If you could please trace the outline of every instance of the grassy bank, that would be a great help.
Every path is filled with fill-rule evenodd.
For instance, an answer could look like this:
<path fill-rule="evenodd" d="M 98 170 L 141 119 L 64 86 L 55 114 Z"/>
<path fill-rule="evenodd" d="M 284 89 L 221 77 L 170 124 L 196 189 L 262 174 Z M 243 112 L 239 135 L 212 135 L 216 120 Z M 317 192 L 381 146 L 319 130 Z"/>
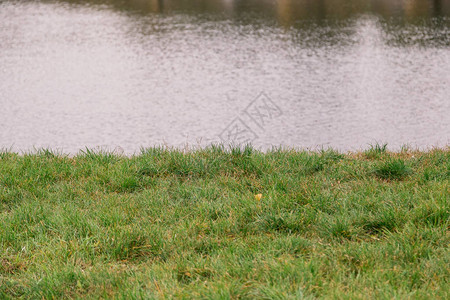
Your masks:
<path fill-rule="evenodd" d="M 323 297 L 350 298 L 405 298 L 424 299 L 449 297 L 449 264 L 450 149 L 421 152 L 405 151 L 391 154 L 382 147 L 376 146 L 365 152 L 343 155 L 333 151 L 311 152 L 279 151 L 261 153 L 250 148 L 227 150 L 217 147 L 186 153 L 154 148 L 133 157 L 88 152 L 72 157 L 55 155 L 49 150 L 30 155 L 0 153 L 0 298 L 100 298 L 239 298 L 294 299 Z"/>

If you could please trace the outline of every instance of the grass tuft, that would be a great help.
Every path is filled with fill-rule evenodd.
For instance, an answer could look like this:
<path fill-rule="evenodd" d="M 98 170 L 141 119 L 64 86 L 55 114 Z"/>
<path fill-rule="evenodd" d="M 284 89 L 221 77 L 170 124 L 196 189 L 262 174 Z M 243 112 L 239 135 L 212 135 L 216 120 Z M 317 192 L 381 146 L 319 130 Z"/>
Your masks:
<path fill-rule="evenodd" d="M 370 148 L 364 152 L 365 157 L 369 159 L 377 159 L 387 152 L 387 144 L 381 144 L 377 143 L 374 145 L 370 145 Z"/>
<path fill-rule="evenodd" d="M 390 159 L 390 160 L 383 162 L 376 166 L 373 172 L 378 178 L 388 180 L 399 180 L 403 179 L 407 176 L 412 173 L 412 169 L 408 166 L 403 159 Z"/>

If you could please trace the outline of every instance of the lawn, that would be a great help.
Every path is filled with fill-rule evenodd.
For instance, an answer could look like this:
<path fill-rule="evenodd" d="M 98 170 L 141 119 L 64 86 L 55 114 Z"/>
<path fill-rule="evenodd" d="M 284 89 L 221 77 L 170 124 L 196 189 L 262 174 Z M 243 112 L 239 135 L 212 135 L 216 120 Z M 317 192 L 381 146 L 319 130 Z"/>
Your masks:
<path fill-rule="evenodd" d="M 332 150 L 313 152 L 287 150 L 257 151 L 250 147 L 228 149 L 218 145 L 187 152 L 162 148 L 145 149 L 140 154 L 128 157 L 109 153 L 97 153 L 87 150 L 73 157 L 42 150 L 32 154 L 0 153 L 0 299 L 17 298 L 73 298 L 162 299 L 168 298 L 207 299 L 282 299 L 349 298 L 448 299 L 450 295 L 449 209 L 450 199 L 450 147 L 422 152 L 406 149 L 394 153 L 377 144 L 364 152 L 342 154 Z"/>

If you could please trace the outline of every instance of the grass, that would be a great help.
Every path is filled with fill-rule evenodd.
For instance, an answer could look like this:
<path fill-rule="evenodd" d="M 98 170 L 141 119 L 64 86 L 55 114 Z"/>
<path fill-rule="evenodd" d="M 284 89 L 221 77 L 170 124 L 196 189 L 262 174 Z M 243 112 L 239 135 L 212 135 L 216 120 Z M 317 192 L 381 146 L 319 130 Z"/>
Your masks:
<path fill-rule="evenodd" d="M 370 148 L 364 152 L 366 158 L 371 159 L 379 158 L 382 155 L 387 152 L 387 145 L 386 143 L 381 145 L 382 144 L 377 143 L 374 145 L 370 145 Z"/>
<path fill-rule="evenodd" d="M 45 149 L 33 154 L 0 153 L 0 299 L 19 298 L 81 298 L 156 299 L 162 298 L 263 299 L 357 298 L 449 299 L 449 255 L 450 148 L 423 152 L 407 150 L 397 153 L 388 152 L 386 147 L 359 153 L 341 154 L 335 151 L 306 152 L 279 150 L 262 153 L 250 147 L 227 149 L 221 146 L 211 147 L 186 153 L 162 148 L 145 149 L 140 155 L 129 157 L 87 150 L 72 158 Z"/>
<path fill-rule="evenodd" d="M 407 176 L 407 175 L 411 173 L 411 168 L 409 168 L 403 159 L 389 159 L 383 162 L 378 166 L 374 167 L 374 174 L 378 177 L 382 179 L 391 180 L 400 180 Z"/>

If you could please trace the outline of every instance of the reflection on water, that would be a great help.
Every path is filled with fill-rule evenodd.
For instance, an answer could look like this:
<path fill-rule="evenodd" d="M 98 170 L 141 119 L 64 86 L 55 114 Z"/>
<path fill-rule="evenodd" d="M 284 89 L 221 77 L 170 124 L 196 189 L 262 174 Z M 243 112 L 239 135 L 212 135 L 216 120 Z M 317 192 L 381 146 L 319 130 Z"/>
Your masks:
<path fill-rule="evenodd" d="M 155 13 L 184 13 L 197 15 L 222 15 L 228 17 L 241 17 L 245 14 L 259 15 L 261 18 L 278 20 L 281 24 L 289 26 L 306 19 L 348 19 L 363 14 L 371 14 L 385 17 L 404 17 L 409 20 L 449 15 L 450 5 L 448 0 L 362 0 L 192 0 L 188 1 L 182 0 L 92 0 L 88 1 L 80 0 L 67 0 L 63 2 L 74 4 L 105 5 L 118 10 L 142 14 Z"/>
<path fill-rule="evenodd" d="M 325 19 L 330 17 L 347 18 L 359 14 L 369 13 L 376 14 L 383 16 L 429 17 L 448 14 L 450 10 L 450 6 L 447 0 L 405 0 L 401 1 L 391 0 L 298 0 L 193 0 L 186 1 L 182 0 L 89 0 L 64 0 L 64 2 L 73 4 L 108 5 L 116 9 L 121 10 L 134 11 L 140 13 L 188 12 L 197 14 L 206 13 L 225 13 L 236 14 L 250 12 L 255 12 L 264 13 L 265 17 L 274 16 L 280 19 L 296 21 L 300 19 L 317 18 Z M 60 2 L 62 1 L 49 1 L 44 2 Z"/>
<path fill-rule="evenodd" d="M 209 0 L 130 0 L 0 1 L 0 146 L 23 150 L 39 147 L 59 148 L 72 153 L 85 146 L 121 147 L 128 153 L 153 144 L 207 143 L 218 141 L 237 119 L 256 145 L 265 148 L 275 145 L 303 147 L 332 146 L 343 150 L 365 148 L 370 142 L 388 142 L 394 148 L 406 143 L 422 147 L 447 145 L 450 140 L 450 0 L 444 0 Z M 266 113 L 263 125 L 245 112 L 262 91 L 279 108 L 276 119 L 261 105 L 258 110 Z"/>

